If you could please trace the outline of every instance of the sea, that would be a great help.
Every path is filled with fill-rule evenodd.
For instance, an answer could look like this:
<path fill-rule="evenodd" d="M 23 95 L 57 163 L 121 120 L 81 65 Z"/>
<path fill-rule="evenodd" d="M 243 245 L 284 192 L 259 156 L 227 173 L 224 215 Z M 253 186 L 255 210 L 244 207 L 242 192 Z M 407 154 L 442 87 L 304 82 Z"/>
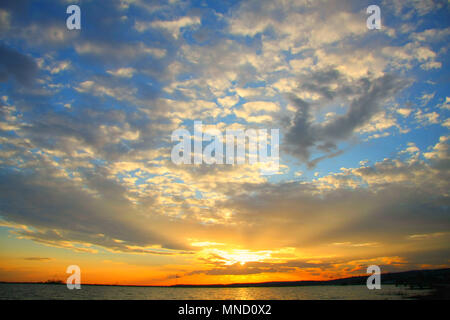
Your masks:
<path fill-rule="evenodd" d="M 415 299 L 432 293 L 430 289 L 412 289 L 402 286 L 384 285 L 378 290 L 370 290 L 365 286 L 354 285 L 344 286 L 308 286 L 286 287 L 236 287 L 214 288 L 154 287 L 118 286 L 86 285 L 81 285 L 81 289 L 69 290 L 66 285 L 56 284 L 22 284 L 0 283 L 0 299 L 29 300 L 37 299 L 42 300 L 170 300 L 392 300 Z"/>

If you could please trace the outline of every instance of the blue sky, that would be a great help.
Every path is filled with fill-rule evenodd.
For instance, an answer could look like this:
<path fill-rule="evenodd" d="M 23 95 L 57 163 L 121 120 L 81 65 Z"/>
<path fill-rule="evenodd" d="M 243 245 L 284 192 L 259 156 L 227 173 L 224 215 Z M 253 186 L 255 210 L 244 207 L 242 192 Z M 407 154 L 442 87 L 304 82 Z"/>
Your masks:
<path fill-rule="evenodd" d="M 122 282 L 167 283 L 176 271 L 191 282 L 328 277 L 361 272 L 365 262 L 380 262 L 389 270 L 449 266 L 448 170 L 449 88 L 449 3 L 445 1 L 166 1 L 125 0 L 104 2 L 92 1 L 20 1 L 0 4 L 0 189 L 0 233 L 3 246 L 0 279 L 32 279 L 46 276 L 42 263 L 60 266 L 69 254 L 83 252 L 92 265 L 99 261 L 116 261 L 128 266 L 143 262 L 158 276 L 120 277 Z M 263 176 L 256 165 L 175 165 L 170 158 L 172 131 L 183 127 L 193 132 L 193 120 L 213 128 L 280 129 L 280 174 Z M 77 3 L 81 9 L 81 30 L 66 29 L 67 5 Z M 374 3 L 381 8 L 381 30 L 368 30 L 366 8 Z M 22 265 L 32 250 L 34 259 L 31 267 Z M 95 272 L 90 280 L 109 282 Z M 6 242 L 18 249 L 7 250 Z"/>

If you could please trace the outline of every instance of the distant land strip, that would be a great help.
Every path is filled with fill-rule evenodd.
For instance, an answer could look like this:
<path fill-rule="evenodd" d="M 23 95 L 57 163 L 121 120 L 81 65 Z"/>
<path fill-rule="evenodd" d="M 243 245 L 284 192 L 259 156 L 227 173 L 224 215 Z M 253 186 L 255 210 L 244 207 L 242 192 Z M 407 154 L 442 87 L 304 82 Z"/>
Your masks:
<path fill-rule="evenodd" d="M 189 288 L 212 288 L 245 287 L 285 287 L 308 286 L 343 285 L 365 285 L 367 280 L 368 275 L 363 276 L 357 276 L 337 279 L 327 280 L 278 281 L 270 282 L 248 283 L 216 284 L 192 284 L 160 285 L 152 285 L 98 284 L 92 284 L 84 283 L 81 285 L 100 286 L 135 287 L 156 287 Z M 423 270 L 418 270 L 390 273 L 383 273 L 381 276 L 381 284 L 388 284 L 403 285 L 420 288 L 426 288 L 438 286 L 450 286 L 450 267 L 445 269 Z M 0 281 L 0 284 L 40 284 L 65 285 L 65 282 L 61 280 L 51 280 L 43 282 L 12 282 Z"/>

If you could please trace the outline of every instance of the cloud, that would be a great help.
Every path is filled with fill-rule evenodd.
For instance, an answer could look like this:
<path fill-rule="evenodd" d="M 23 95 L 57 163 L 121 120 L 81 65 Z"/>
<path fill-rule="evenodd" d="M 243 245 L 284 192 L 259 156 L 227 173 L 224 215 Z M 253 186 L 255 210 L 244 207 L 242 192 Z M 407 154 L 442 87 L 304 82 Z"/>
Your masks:
<path fill-rule="evenodd" d="M 415 118 L 420 124 L 425 126 L 428 125 L 435 124 L 439 123 L 439 114 L 436 112 L 428 112 L 428 113 L 421 111 L 423 110 L 419 110 L 414 114 Z"/>
<path fill-rule="evenodd" d="M 425 70 L 438 69 L 440 69 L 442 67 L 442 63 L 440 62 L 434 61 L 430 61 L 421 65 L 421 68 Z"/>
<path fill-rule="evenodd" d="M 38 69 L 36 62 L 32 58 L 17 51 L 11 48 L 9 48 L 3 45 L 0 45 L 0 82 L 5 82 L 12 76 L 20 83 L 27 86 L 31 85 L 37 73 Z"/>
<path fill-rule="evenodd" d="M 24 259 L 24 260 L 33 261 L 49 261 L 53 259 L 46 257 L 27 257 L 25 258 Z"/>
<path fill-rule="evenodd" d="M 85 41 L 80 43 L 76 42 L 75 49 L 78 54 L 84 55 L 88 55 L 101 56 L 102 58 L 109 57 L 117 61 L 126 58 L 131 59 L 135 59 L 139 57 L 152 56 L 156 58 L 162 58 L 167 54 L 165 49 L 150 47 L 146 45 L 142 42 L 134 43 L 119 43 L 121 44 L 102 42 Z"/>
<path fill-rule="evenodd" d="M 351 83 L 344 81 L 340 72 L 336 70 L 329 70 L 312 73 L 309 81 L 303 83 L 301 87 L 322 97 L 322 102 L 309 102 L 292 95 L 292 102 L 297 109 L 292 124 L 286 134 L 287 149 L 304 161 L 309 161 L 311 149 L 315 148 L 328 153 L 336 149 L 336 144 L 349 138 L 358 129 L 369 123 L 380 110 L 387 99 L 392 98 L 401 90 L 407 86 L 408 82 L 393 75 L 387 75 L 373 79 L 367 78 Z M 345 114 L 337 116 L 324 123 L 314 123 L 312 115 L 313 110 L 339 98 L 345 98 L 349 106 Z"/>
<path fill-rule="evenodd" d="M 447 28 L 443 29 L 428 29 L 421 32 L 416 32 L 411 34 L 410 37 L 411 38 L 417 41 L 426 42 L 434 41 L 438 41 L 442 40 L 450 35 L 450 28 Z"/>
<path fill-rule="evenodd" d="M 162 248 L 173 249 L 186 249 L 185 246 L 172 242 L 158 232 L 151 230 L 150 222 L 146 225 L 141 222 L 138 213 L 130 207 L 129 203 L 124 196 L 122 187 L 98 176 L 90 179 L 91 188 L 101 190 L 102 197 L 98 197 L 80 189 L 72 182 L 62 179 L 54 178 L 51 182 L 47 179 L 47 183 L 43 183 L 41 174 L 26 175 L 3 172 L 0 185 L 2 202 L 1 211 L 4 219 L 22 223 L 34 227 L 36 231 L 25 230 L 17 231 L 18 235 L 55 246 L 72 247 L 79 250 L 89 250 L 89 247 L 85 249 L 71 245 L 70 243 L 90 244 L 104 247 L 113 250 L 128 252 L 157 252 L 157 250 L 147 250 L 152 246 L 158 245 Z M 46 199 L 45 203 L 40 200 Z"/>
<path fill-rule="evenodd" d="M 447 235 L 449 233 L 447 232 L 435 232 L 437 233 L 421 234 L 417 234 L 409 235 L 408 238 L 412 240 L 423 240 L 433 238 L 442 237 Z"/>
<path fill-rule="evenodd" d="M 134 68 L 118 68 L 120 69 L 112 70 L 111 70 L 106 71 L 110 74 L 118 77 L 131 78 L 136 71 Z"/>
<path fill-rule="evenodd" d="M 11 21 L 9 20 L 11 19 L 10 14 L 8 11 L 1 9 L 0 10 L 0 30 L 1 30 L 5 31 L 9 29 Z"/>
<path fill-rule="evenodd" d="M 401 270 L 408 262 L 405 258 L 397 256 L 366 256 L 357 260 L 353 259 L 334 258 L 301 259 L 293 259 L 286 261 L 254 261 L 243 264 L 237 263 L 229 265 L 218 263 L 212 268 L 201 270 L 192 271 L 185 274 L 184 277 L 199 274 L 214 276 L 223 275 L 252 275 L 266 273 L 275 273 L 282 274 L 291 273 L 295 275 L 295 279 L 305 279 L 309 280 L 314 279 L 318 276 L 326 275 L 326 279 L 336 279 L 344 276 L 357 275 L 365 275 L 367 266 L 374 264 L 381 266 L 382 270 L 391 272 Z"/>
<path fill-rule="evenodd" d="M 150 28 L 162 29 L 166 30 L 176 39 L 178 39 L 182 28 L 190 27 L 200 25 L 201 21 L 199 17 L 184 16 L 176 20 L 166 21 L 160 20 L 149 22 L 140 21 L 136 21 L 134 28 L 139 32 L 144 32 Z"/>
<path fill-rule="evenodd" d="M 108 87 L 105 83 L 105 85 L 99 83 L 100 81 L 95 82 L 92 80 L 87 80 L 82 82 L 77 86 L 75 88 L 76 91 L 83 93 L 90 93 L 96 96 L 109 96 L 114 98 L 118 100 L 128 100 L 133 99 L 134 95 L 137 91 L 134 87 L 134 89 L 118 86 L 114 87 Z"/>
<path fill-rule="evenodd" d="M 273 102 L 261 101 L 253 101 L 251 102 L 244 103 L 241 107 L 234 110 L 235 115 L 239 118 L 241 118 L 248 122 L 255 122 L 255 123 L 271 121 L 272 119 L 271 113 L 274 113 L 280 110 L 279 104 Z"/>
<path fill-rule="evenodd" d="M 400 16 L 403 20 L 410 19 L 413 14 L 417 14 L 419 16 L 423 16 L 433 11 L 443 7 L 444 3 L 443 1 L 425 0 L 424 1 L 420 0 L 414 0 L 405 2 L 400 0 L 388 1 L 384 0 L 382 5 L 390 9 L 392 8 L 395 15 Z"/>
<path fill-rule="evenodd" d="M 399 108 L 395 110 L 397 111 L 396 112 L 403 116 L 403 117 L 407 117 L 411 114 L 413 110 L 406 108 Z"/>

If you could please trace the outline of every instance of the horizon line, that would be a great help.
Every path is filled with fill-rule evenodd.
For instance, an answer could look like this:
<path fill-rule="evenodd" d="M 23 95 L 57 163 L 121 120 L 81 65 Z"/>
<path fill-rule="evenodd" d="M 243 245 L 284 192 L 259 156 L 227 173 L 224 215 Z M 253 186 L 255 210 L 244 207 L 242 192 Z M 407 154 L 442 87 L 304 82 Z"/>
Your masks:
<path fill-rule="evenodd" d="M 299 286 L 304 282 L 304 286 L 313 285 L 324 285 L 328 282 L 351 279 L 358 278 L 365 278 L 371 275 L 367 274 L 365 275 L 357 275 L 349 277 L 337 278 L 325 280 L 304 280 L 282 281 L 247 282 L 222 284 L 215 283 L 211 284 L 181 284 L 167 285 L 123 284 L 100 284 L 90 283 L 80 284 L 83 286 L 106 286 L 129 287 L 159 287 L 174 288 L 181 287 L 179 288 L 188 287 L 257 287 L 266 287 L 263 285 L 275 287 L 275 284 L 286 285 L 293 284 L 293 286 Z M 0 280 L 0 284 L 39 284 L 62 285 L 67 285 L 63 280 L 56 280 L 38 281 L 34 282 L 30 281 L 4 281 Z M 404 271 L 380 273 L 383 275 L 390 275 L 414 272 L 418 272 L 429 271 L 427 272 L 450 270 L 450 266 L 449 268 L 427 269 L 417 269 Z M 350 285 L 358 285 L 357 283 L 355 284 L 347 284 Z"/>

